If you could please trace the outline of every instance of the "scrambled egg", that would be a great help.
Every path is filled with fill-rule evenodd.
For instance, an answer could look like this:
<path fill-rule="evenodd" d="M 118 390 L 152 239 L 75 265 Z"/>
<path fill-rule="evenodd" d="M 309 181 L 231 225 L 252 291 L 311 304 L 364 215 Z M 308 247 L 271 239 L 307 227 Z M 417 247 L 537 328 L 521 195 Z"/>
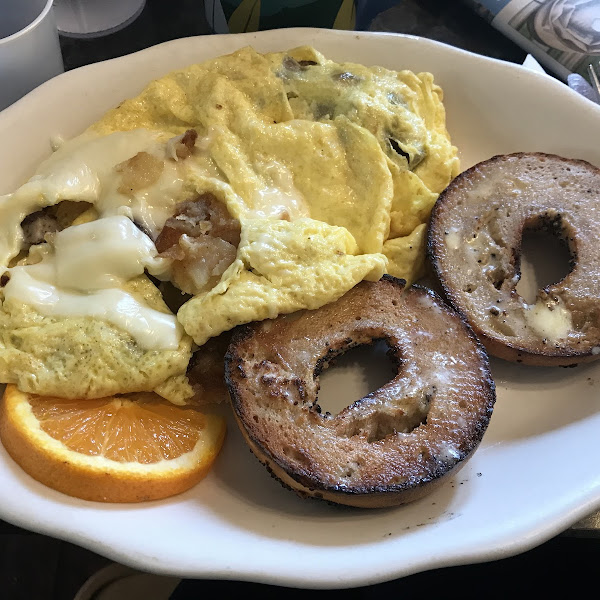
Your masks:
<path fill-rule="evenodd" d="M 14 193 L 0 199 L 0 261 L 6 268 L 0 290 L 0 381 L 16 383 L 21 390 L 68 397 L 97 397 L 110 394 L 153 390 L 176 403 L 183 403 L 194 394 L 186 373 L 193 350 L 234 326 L 332 302 L 363 279 L 377 280 L 386 272 L 411 282 L 423 274 L 425 226 L 436 197 L 459 171 L 457 155 L 446 130 L 442 94 L 431 75 L 332 62 L 308 46 L 285 52 L 262 55 L 250 48 L 177 71 L 151 83 L 135 98 L 126 100 L 77 138 L 66 143 L 38 168 L 37 174 Z M 183 303 L 174 316 L 166 305 L 156 285 L 185 280 Z M 79 207 L 63 224 L 57 215 L 66 200 Z M 28 220 L 37 225 L 49 219 L 53 227 L 34 238 Z M 187 278 L 176 278 L 176 263 L 187 252 Z M 204 272 L 188 258 L 203 250 Z M 185 232 L 174 245 L 171 239 L 181 225 Z M 227 240 L 214 233 L 221 225 Z"/>

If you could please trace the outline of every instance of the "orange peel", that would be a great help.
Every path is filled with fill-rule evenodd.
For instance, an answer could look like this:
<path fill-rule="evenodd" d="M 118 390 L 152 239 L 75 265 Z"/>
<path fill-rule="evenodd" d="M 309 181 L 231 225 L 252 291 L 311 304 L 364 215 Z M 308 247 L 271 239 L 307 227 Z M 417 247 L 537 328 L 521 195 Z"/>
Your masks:
<path fill-rule="evenodd" d="M 39 396 L 19 391 L 14 385 L 7 385 L 0 406 L 0 439 L 8 453 L 22 469 L 39 482 L 68 495 L 92 501 L 126 503 L 156 500 L 182 493 L 197 484 L 208 473 L 222 446 L 226 433 L 226 422 L 222 416 L 202 412 L 196 408 L 176 406 L 152 393 L 144 393 L 90 400 L 71 400 Z"/>

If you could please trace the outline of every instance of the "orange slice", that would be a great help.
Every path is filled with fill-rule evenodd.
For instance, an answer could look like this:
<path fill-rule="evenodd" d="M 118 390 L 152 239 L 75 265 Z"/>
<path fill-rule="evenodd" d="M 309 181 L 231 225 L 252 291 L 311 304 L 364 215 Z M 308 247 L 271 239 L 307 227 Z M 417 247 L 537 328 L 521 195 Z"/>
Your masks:
<path fill-rule="evenodd" d="M 169 497 L 191 488 L 207 474 L 221 448 L 226 432 L 224 417 L 204 413 L 195 408 L 176 406 L 154 394 L 144 393 L 90 400 L 69 400 L 52 397 L 43 397 L 21 392 L 13 385 L 7 385 L 0 406 L 0 438 L 8 453 L 27 473 L 40 482 L 66 494 L 88 500 L 108 502 L 139 502 Z"/>

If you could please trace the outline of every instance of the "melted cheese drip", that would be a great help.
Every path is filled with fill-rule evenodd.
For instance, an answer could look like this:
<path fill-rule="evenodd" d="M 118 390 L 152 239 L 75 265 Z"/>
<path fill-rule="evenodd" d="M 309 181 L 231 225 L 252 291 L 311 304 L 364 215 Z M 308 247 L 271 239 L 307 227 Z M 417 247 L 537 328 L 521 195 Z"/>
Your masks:
<path fill-rule="evenodd" d="M 102 319 L 126 331 L 146 350 L 177 349 L 182 336 L 182 330 L 174 315 L 155 310 L 120 288 L 126 281 L 143 273 L 146 267 L 151 272 L 160 272 L 164 267 L 162 260 L 156 258 L 156 249 L 150 239 L 141 232 L 126 217 L 115 216 L 72 227 L 56 235 L 53 252 L 48 248 L 39 263 L 8 269 L 10 278 L 4 289 L 5 300 L 26 303 L 45 316 L 88 317 Z"/>
<path fill-rule="evenodd" d="M 75 200 L 93 203 L 101 216 L 121 214 L 126 211 L 153 235 L 157 235 L 167 218 L 173 214 L 173 210 L 183 188 L 183 163 L 167 159 L 167 138 L 163 135 L 143 129 L 138 129 L 99 137 L 93 134 L 86 133 L 65 143 L 52 155 L 42 163 L 32 178 L 12 194 L 0 196 L 0 263 L 5 264 L 18 253 L 23 237 L 20 224 L 27 215 L 44 207 L 56 204 L 62 200 Z M 150 153 L 164 161 L 164 168 L 156 183 L 125 196 L 117 190 L 121 182 L 121 175 L 114 167 L 143 151 Z"/>
<path fill-rule="evenodd" d="M 56 235 L 54 243 L 54 252 L 55 281 L 58 286 L 84 292 L 111 287 L 119 287 L 126 281 L 143 273 L 146 267 L 154 276 L 162 273 L 167 265 L 165 259 L 156 258 L 157 251 L 151 239 L 142 232 L 125 216 L 113 216 L 68 228 Z"/>
<path fill-rule="evenodd" d="M 548 340 L 554 342 L 566 338 L 573 327 L 571 313 L 563 306 L 559 304 L 553 304 L 549 305 L 543 301 L 538 301 L 535 305 L 530 305 L 524 313 L 527 324 L 539 335 Z"/>
<path fill-rule="evenodd" d="M 295 187 L 292 174 L 282 165 L 273 161 L 264 167 L 264 172 L 272 181 L 273 185 L 257 191 L 254 198 L 254 208 L 248 216 L 252 217 L 273 218 L 292 220 L 310 216 L 310 209 L 301 192 Z"/>
<path fill-rule="evenodd" d="M 450 250 L 458 250 L 461 246 L 463 244 L 462 239 L 460 233 L 457 229 L 450 229 L 446 234 L 444 239 L 447 246 Z"/>
<path fill-rule="evenodd" d="M 46 161 L 39 168 L 36 176 L 45 176 L 57 170 L 67 171 L 79 165 L 84 165 L 96 176 L 98 183 L 94 191 L 94 197 L 92 201 L 103 216 L 118 214 L 125 207 L 129 208 L 134 219 L 140 223 L 153 234 L 158 234 L 166 219 L 172 215 L 175 202 L 183 187 L 183 164 L 168 159 L 168 139 L 157 133 L 144 129 L 137 129 L 131 131 L 114 133 L 107 136 L 97 137 L 90 134 L 85 134 L 66 143 Z M 115 166 L 143 151 L 149 153 L 164 161 L 164 169 L 156 182 L 127 196 L 117 191 L 121 181 L 120 173 L 115 170 Z"/>

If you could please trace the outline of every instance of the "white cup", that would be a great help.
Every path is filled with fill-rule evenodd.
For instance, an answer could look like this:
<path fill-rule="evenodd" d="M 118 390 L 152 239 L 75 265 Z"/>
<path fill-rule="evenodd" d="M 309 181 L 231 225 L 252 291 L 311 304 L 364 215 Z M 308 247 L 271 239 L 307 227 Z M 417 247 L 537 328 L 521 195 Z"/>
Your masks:
<path fill-rule="evenodd" d="M 127 26 L 137 18 L 145 7 L 145 0 L 54 0 L 54 6 L 55 16 L 58 29 L 61 35 L 78 38 L 85 38 L 98 37 L 113 33 Z"/>
<path fill-rule="evenodd" d="M 64 68 L 57 30 L 52 9 L 53 0 L 0 0 L 0 111 L 45 81 L 63 72 Z"/>

